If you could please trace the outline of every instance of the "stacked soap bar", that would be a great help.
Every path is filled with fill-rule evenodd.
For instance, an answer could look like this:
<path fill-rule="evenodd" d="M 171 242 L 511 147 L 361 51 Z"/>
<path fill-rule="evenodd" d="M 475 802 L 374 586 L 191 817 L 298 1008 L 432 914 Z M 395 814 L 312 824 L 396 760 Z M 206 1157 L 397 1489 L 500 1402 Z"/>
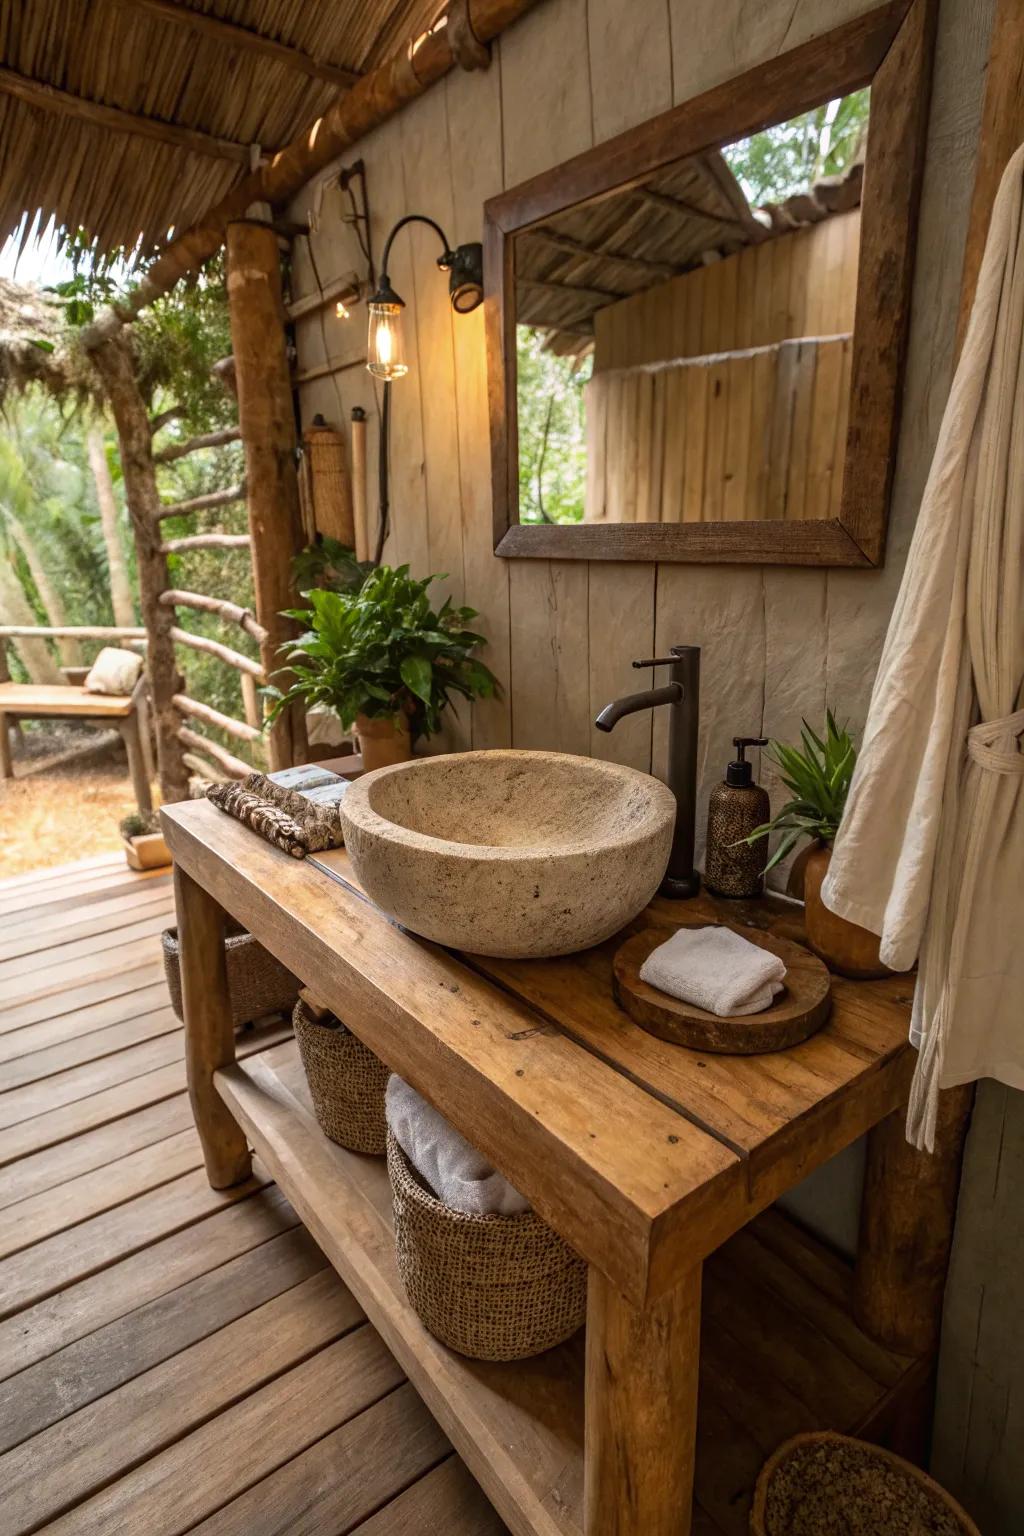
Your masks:
<path fill-rule="evenodd" d="M 267 774 L 250 773 L 242 783 L 212 785 L 206 796 L 220 808 L 293 857 L 302 858 L 308 854 L 342 846 L 344 839 L 337 807 L 348 788 L 348 781 L 328 770 L 311 764 Z"/>

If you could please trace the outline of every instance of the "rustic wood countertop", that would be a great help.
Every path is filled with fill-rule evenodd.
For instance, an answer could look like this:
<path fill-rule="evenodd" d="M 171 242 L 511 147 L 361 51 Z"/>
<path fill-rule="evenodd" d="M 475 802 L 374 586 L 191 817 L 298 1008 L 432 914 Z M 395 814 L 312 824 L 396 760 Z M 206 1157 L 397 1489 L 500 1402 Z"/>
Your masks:
<path fill-rule="evenodd" d="M 175 804 L 162 812 L 168 842 L 177 865 L 325 999 L 360 1038 L 437 1106 L 527 1196 L 541 1214 L 634 1305 L 644 1305 L 673 1286 L 682 1270 L 707 1256 L 786 1190 L 905 1102 L 913 1063 L 907 1039 L 912 982 L 904 977 L 860 983 L 835 977 L 832 1016 L 818 1035 L 787 1051 L 752 1057 L 705 1055 L 660 1040 L 634 1025 L 612 998 L 611 960 L 619 938 L 581 954 L 553 960 L 509 961 L 452 954 L 400 929 L 361 894 L 344 850 L 305 861 L 292 860 L 204 801 Z M 778 899 L 726 903 L 702 894 L 687 909 L 801 939 L 800 909 Z M 658 899 L 638 921 L 671 922 L 677 904 Z"/>

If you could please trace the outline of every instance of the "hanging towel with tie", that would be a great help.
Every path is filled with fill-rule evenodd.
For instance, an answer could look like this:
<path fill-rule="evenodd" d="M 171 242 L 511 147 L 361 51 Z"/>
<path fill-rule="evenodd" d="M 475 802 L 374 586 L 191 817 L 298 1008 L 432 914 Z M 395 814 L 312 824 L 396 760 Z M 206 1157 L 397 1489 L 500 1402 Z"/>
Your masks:
<path fill-rule="evenodd" d="M 910 1035 L 919 1052 L 908 1117 L 908 1136 L 916 1146 L 932 1149 L 939 1089 L 987 1077 L 1024 1089 L 1024 578 L 1024 145 L 1008 163 L 995 203 L 969 328 L 948 401 L 907 564 L 876 678 L 861 752 L 822 893 L 826 907 L 880 935 L 882 960 L 899 971 L 920 962 Z"/>

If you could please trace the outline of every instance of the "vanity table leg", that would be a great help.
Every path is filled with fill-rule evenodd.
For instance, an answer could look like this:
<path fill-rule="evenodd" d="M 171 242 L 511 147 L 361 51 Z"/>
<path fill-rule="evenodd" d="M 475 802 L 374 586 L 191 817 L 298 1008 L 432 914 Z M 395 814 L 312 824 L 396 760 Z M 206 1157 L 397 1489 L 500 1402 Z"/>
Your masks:
<path fill-rule="evenodd" d="M 670 1291 L 642 1310 L 637 1310 L 593 1267 L 589 1270 L 585 1394 L 585 1536 L 688 1536 L 691 1529 L 699 1357 L 701 1266 L 697 1265 Z"/>
<path fill-rule="evenodd" d="M 220 1189 L 245 1181 L 251 1174 L 251 1157 L 246 1138 L 217 1092 L 212 1078 L 215 1071 L 235 1060 L 234 1036 L 224 950 L 224 911 L 212 897 L 176 864 L 173 872 L 179 944 L 179 957 L 185 1026 L 186 1063 L 189 1094 L 211 1187 Z"/>

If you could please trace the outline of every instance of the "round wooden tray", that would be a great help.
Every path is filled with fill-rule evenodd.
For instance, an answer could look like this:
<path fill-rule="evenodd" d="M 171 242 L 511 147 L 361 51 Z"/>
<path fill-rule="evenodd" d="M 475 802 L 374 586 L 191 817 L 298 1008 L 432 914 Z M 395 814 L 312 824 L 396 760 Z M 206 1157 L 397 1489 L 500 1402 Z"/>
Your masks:
<path fill-rule="evenodd" d="M 804 1041 L 825 1023 L 831 1010 L 831 978 L 825 965 L 802 945 L 751 928 L 725 924 L 743 937 L 783 959 L 787 969 L 784 989 L 770 1008 L 751 1015 L 719 1016 L 673 998 L 641 981 L 640 969 L 652 951 L 671 936 L 677 927 L 710 927 L 706 919 L 693 916 L 667 928 L 646 928 L 629 939 L 616 951 L 613 964 L 613 985 L 616 1001 L 637 1025 L 662 1038 L 698 1051 L 728 1054 L 757 1054 L 785 1049 Z"/>

